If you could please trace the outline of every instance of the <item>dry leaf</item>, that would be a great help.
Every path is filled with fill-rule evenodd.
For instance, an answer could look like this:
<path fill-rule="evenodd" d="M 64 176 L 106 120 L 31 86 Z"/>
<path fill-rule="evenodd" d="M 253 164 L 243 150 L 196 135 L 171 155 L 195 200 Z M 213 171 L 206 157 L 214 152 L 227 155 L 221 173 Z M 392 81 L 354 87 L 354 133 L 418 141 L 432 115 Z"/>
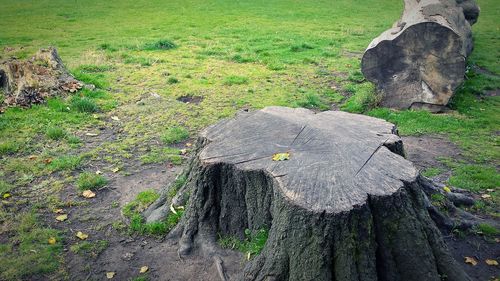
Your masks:
<path fill-rule="evenodd" d="M 172 203 L 170 206 L 170 211 L 171 209 L 172 213 L 177 214 L 177 213 Z"/>
<path fill-rule="evenodd" d="M 61 215 L 60 215 L 55 218 L 57 221 L 62 221 L 60 222 L 67 220 L 68 216 L 67 214 L 63 214 Z"/>
<path fill-rule="evenodd" d="M 82 196 L 86 198 L 93 198 L 97 195 L 95 193 L 90 190 L 85 190 L 84 192 L 83 190 Z"/>
<path fill-rule="evenodd" d="M 52 162 L 52 158 L 48 158 L 44 160 L 45 165 L 46 164 L 50 164 Z"/>
<path fill-rule="evenodd" d="M 491 195 L 488 194 L 484 194 L 480 196 L 482 197 L 480 198 L 487 199 L 491 198 Z"/>
<path fill-rule="evenodd" d="M 142 266 L 140 269 L 140 273 L 146 273 L 148 270 L 149 269 L 148 266 Z"/>
<path fill-rule="evenodd" d="M 118 168 L 113 168 L 112 171 L 114 173 L 116 173 L 121 169 L 117 167 Z"/>
<path fill-rule="evenodd" d="M 11 195 L 10 193 L 7 193 L 3 194 L 3 199 L 6 199 L 12 196 Z"/>
<path fill-rule="evenodd" d="M 189 142 L 184 145 L 187 147 L 191 147 L 192 145 L 193 144 Z"/>
<path fill-rule="evenodd" d="M 493 192 L 495 190 L 493 189 L 486 189 L 487 192 Z"/>
<path fill-rule="evenodd" d="M 251 252 L 248 252 L 247 255 L 247 260 L 250 260 L 251 256 Z"/>
<path fill-rule="evenodd" d="M 96 133 L 87 133 L 84 135 L 89 136 L 98 136 L 98 134 Z"/>
<path fill-rule="evenodd" d="M 55 208 L 54 213 L 59 214 L 63 213 L 65 211 L 62 209 L 56 209 Z"/>
<path fill-rule="evenodd" d="M 82 240 L 84 240 L 88 238 L 88 234 L 86 234 L 80 231 L 79 230 L 76 234 L 76 236 Z"/>
<path fill-rule="evenodd" d="M 473 258 L 471 257 L 465 257 L 465 263 L 470 264 L 473 266 L 476 266 L 478 262 Z"/>
<path fill-rule="evenodd" d="M 448 186 L 444 186 L 443 189 L 444 191 L 448 193 L 452 191 L 451 190 Z"/>
<path fill-rule="evenodd" d="M 289 160 L 290 158 L 290 153 L 286 152 L 284 153 L 275 153 L 272 158 L 273 161 L 282 161 Z"/>
<path fill-rule="evenodd" d="M 37 156 L 33 155 L 32 155 L 27 158 L 30 160 L 34 160 L 38 158 Z"/>
<path fill-rule="evenodd" d="M 111 119 L 115 121 L 120 121 L 120 119 L 116 116 L 112 116 Z"/>
<path fill-rule="evenodd" d="M 99 170 L 98 170 L 94 173 L 97 175 L 101 175 L 103 173 Z"/>
<path fill-rule="evenodd" d="M 107 279 L 112 279 L 115 275 L 117 273 L 113 272 L 107 272 L 106 275 Z"/>
<path fill-rule="evenodd" d="M 495 260 L 491 259 L 487 259 L 485 260 L 486 264 L 487 264 L 491 266 L 497 266 L 500 264 Z"/>
<path fill-rule="evenodd" d="M 51 246 L 52 245 L 56 244 L 56 238 L 52 237 L 51 236 L 48 240 L 48 242 Z"/>
<path fill-rule="evenodd" d="M 181 149 L 180 152 L 181 155 L 185 155 L 187 153 L 187 149 Z"/>

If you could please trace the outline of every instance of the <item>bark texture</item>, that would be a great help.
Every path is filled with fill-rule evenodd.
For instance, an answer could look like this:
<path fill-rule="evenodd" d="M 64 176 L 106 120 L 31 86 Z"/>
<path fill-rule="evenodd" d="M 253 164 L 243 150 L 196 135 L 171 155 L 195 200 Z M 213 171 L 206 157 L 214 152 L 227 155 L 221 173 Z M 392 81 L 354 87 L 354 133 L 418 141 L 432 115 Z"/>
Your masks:
<path fill-rule="evenodd" d="M 433 111 L 440 111 L 446 106 L 457 88 L 463 81 L 466 68 L 466 60 L 473 48 L 471 25 L 476 22 L 479 14 L 479 9 L 474 0 L 404 0 L 405 7 L 400 20 L 394 24 L 392 28 L 386 31 L 372 41 L 364 53 L 362 60 L 362 72 L 368 80 L 374 82 L 383 93 L 382 105 L 399 109 L 416 108 L 423 108 Z"/>
<path fill-rule="evenodd" d="M 185 255 L 196 250 L 208 255 L 217 255 L 217 237 L 230 235 L 244 238 L 245 228 L 255 231 L 264 228 L 269 229 L 269 237 L 261 253 L 247 263 L 237 280 L 441 280 L 470 280 L 450 255 L 425 206 L 425 196 L 419 184 L 417 171 L 410 161 L 404 160 L 402 141 L 397 135 L 394 125 L 382 120 L 361 115 L 331 111 L 315 114 L 310 110 L 278 107 L 269 107 L 259 111 L 240 114 L 237 118 L 220 122 L 202 132 L 198 142 L 198 149 L 188 169 L 188 178 L 185 188 L 190 196 L 185 215 L 171 236 L 179 235 L 179 255 Z M 273 161 L 273 153 L 290 152 L 289 160 Z"/>
<path fill-rule="evenodd" d="M 17 59 L 11 59 L 4 62 L 0 63 L 0 93 L 3 92 L 3 98 L 0 107 L 5 106 L 30 106 L 30 105 L 44 102 L 47 97 L 61 95 L 67 92 L 75 92 L 81 88 L 83 84 L 75 79 L 65 68 L 64 65 L 55 48 L 50 47 L 46 49 L 41 49 L 30 59 L 26 61 L 22 61 Z"/>

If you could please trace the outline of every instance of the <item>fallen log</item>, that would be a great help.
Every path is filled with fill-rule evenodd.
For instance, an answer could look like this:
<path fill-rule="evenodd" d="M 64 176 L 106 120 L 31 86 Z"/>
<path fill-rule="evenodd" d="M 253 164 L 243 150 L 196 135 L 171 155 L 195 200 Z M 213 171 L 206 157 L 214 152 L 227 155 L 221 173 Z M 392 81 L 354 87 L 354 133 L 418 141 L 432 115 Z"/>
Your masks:
<path fill-rule="evenodd" d="M 189 194 L 188 204 L 182 220 L 169 236 L 179 238 L 179 255 L 183 256 L 196 251 L 211 256 L 218 256 L 217 238 L 231 236 L 243 239 L 246 231 L 256 232 L 267 228 L 269 235 L 262 252 L 249 261 L 236 280 L 441 280 L 442 275 L 454 281 L 470 280 L 448 251 L 425 206 L 425 195 L 420 186 L 417 169 L 403 157 L 403 147 L 394 125 L 380 119 L 342 112 L 329 111 L 316 114 L 309 110 L 278 107 L 270 107 L 255 112 L 243 113 L 234 119 L 223 121 L 203 131 L 198 141 L 196 153 L 187 170 L 187 182 L 181 193 Z M 161 207 L 172 202 L 164 199 L 154 207 L 158 210 L 169 210 Z M 151 209 L 148 213 L 158 218 L 158 213 Z"/>
<path fill-rule="evenodd" d="M 376 84 L 383 94 L 381 105 L 397 109 L 424 108 L 435 112 L 440 111 L 446 106 L 455 91 L 463 82 L 466 69 L 466 60 L 473 48 L 471 25 L 476 22 L 480 10 L 473 0 L 404 0 L 405 6 L 400 20 L 395 23 L 392 28 L 384 32 L 370 43 L 363 56 L 361 69 L 366 79 Z"/>

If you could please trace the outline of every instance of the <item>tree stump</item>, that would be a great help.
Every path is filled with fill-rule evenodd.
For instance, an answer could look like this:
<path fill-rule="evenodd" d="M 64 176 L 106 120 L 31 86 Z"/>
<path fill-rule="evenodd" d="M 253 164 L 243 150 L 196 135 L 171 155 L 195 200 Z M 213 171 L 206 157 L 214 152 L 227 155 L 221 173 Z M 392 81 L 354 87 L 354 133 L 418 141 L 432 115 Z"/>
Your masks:
<path fill-rule="evenodd" d="M 72 76 L 66 69 L 55 48 L 51 47 L 46 49 L 40 49 L 31 59 L 24 61 L 13 58 L 0 63 L 0 110 L 3 104 L 7 106 L 20 106 L 27 107 L 35 104 L 44 102 L 48 97 L 61 95 L 68 92 L 75 92 L 82 88 L 83 84 Z"/>
<path fill-rule="evenodd" d="M 269 237 L 261 253 L 247 263 L 238 280 L 441 280 L 470 280 L 450 255 L 438 231 L 424 206 L 424 196 L 418 182 L 418 172 L 411 162 L 404 159 L 402 141 L 398 136 L 394 125 L 380 119 L 337 111 L 329 111 L 316 114 L 309 110 L 278 107 L 269 107 L 259 111 L 241 114 L 234 119 L 223 121 L 203 131 L 199 138 L 196 153 L 188 169 L 188 181 L 182 190 L 191 196 L 183 218 L 171 236 L 180 236 L 179 253 L 184 256 L 195 249 L 209 255 L 216 255 L 218 250 L 216 242 L 218 236 L 235 236 L 243 239 L 245 230 L 257 231 L 264 228 L 269 230 Z M 274 157 L 276 153 L 289 153 L 279 161 Z M 154 208 L 162 209 L 158 204 Z"/>
<path fill-rule="evenodd" d="M 404 0 L 405 7 L 400 20 L 394 24 L 392 28 L 386 31 L 372 41 L 364 53 L 362 60 L 362 72 L 368 80 L 374 82 L 383 93 L 382 105 L 398 109 L 423 108 L 433 111 L 440 111 L 446 106 L 457 88 L 463 82 L 466 69 L 466 60 L 473 48 L 471 28 L 471 24 L 475 23 L 479 14 L 479 8 L 473 0 Z"/>

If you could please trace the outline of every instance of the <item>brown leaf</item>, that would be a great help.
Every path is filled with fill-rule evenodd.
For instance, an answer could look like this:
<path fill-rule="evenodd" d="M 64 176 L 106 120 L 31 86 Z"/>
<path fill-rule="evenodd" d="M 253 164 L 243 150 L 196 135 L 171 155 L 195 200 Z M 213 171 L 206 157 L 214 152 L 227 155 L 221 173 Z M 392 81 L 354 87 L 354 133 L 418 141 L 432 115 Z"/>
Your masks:
<path fill-rule="evenodd" d="M 82 196 L 86 198 L 93 198 L 97 195 L 95 193 L 90 190 L 85 190 L 84 192 L 83 190 Z"/>
<path fill-rule="evenodd" d="M 50 164 L 52 162 L 52 158 L 48 158 L 44 160 L 45 165 L 46 164 Z"/>

